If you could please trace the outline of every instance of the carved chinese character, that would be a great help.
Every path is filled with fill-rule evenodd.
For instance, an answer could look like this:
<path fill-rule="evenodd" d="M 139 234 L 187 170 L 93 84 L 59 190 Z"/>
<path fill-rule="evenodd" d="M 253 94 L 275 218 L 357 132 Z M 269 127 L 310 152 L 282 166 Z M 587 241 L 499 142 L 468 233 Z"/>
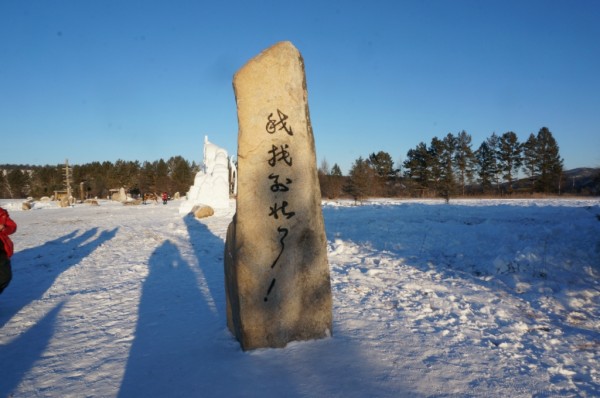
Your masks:
<path fill-rule="evenodd" d="M 292 159 L 288 150 L 286 149 L 290 146 L 287 143 L 278 147 L 276 145 L 272 145 L 272 149 L 268 153 L 272 155 L 268 162 L 270 166 L 274 167 L 278 161 L 284 161 L 288 166 L 292 166 Z"/>
<path fill-rule="evenodd" d="M 289 219 L 295 215 L 295 212 L 287 212 L 286 209 L 287 205 L 288 207 L 288 202 L 283 200 L 281 206 L 278 206 L 276 202 L 273 206 L 270 206 L 270 211 L 269 216 L 273 216 L 275 219 L 279 219 L 278 212 L 281 212 L 281 215 L 286 217 L 286 219 Z"/>
<path fill-rule="evenodd" d="M 273 179 L 273 183 L 270 188 L 272 192 L 285 192 L 289 191 L 289 187 L 288 185 L 292 183 L 292 180 L 288 178 L 285 178 L 285 183 L 283 183 L 279 182 L 279 175 L 271 174 L 269 175 L 269 179 Z"/>
<path fill-rule="evenodd" d="M 278 227 L 278 233 L 282 234 L 280 240 L 281 248 L 279 253 L 277 257 L 274 261 L 271 266 L 271 269 L 273 269 L 277 263 L 283 252 L 285 247 L 284 241 L 290 231 L 286 228 L 282 227 Z M 272 290 L 275 284 L 276 278 L 273 278 L 269 286 L 267 293 L 264 298 L 265 303 L 266 302 L 268 301 L 268 297 Z"/>
<path fill-rule="evenodd" d="M 266 130 L 269 134 L 273 134 L 277 131 L 277 127 L 279 127 L 279 130 L 285 130 L 289 136 L 293 135 L 292 127 L 288 127 L 285 121 L 288 119 L 288 116 L 286 115 L 277 108 L 277 112 L 279 120 L 273 119 L 273 113 L 268 114 L 268 121 L 266 125 Z"/>

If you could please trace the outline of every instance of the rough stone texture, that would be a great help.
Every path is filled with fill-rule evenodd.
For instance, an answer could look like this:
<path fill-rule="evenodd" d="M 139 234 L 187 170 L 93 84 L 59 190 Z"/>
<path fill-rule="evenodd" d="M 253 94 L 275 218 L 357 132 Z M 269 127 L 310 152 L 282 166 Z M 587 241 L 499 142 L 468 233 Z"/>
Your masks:
<path fill-rule="evenodd" d="M 195 206 L 192 210 L 192 212 L 197 219 L 206 218 L 211 216 L 214 215 L 214 210 L 212 207 L 208 206 Z"/>
<path fill-rule="evenodd" d="M 122 186 L 120 189 L 119 187 L 119 192 L 115 192 L 112 196 L 111 198 L 113 201 L 126 202 L 128 198 L 125 190 Z"/>
<path fill-rule="evenodd" d="M 290 42 L 281 42 L 266 50 L 250 61 L 234 75 L 234 87 L 238 112 L 238 185 L 237 212 L 228 230 L 225 251 L 225 266 L 228 326 L 245 350 L 264 347 L 283 347 L 291 341 L 328 337 L 332 330 L 332 303 L 324 224 L 322 214 L 313 134 L 309 116 L 303 59 L 297 49 Z"/>
<path fill-rule="evenodd" d="M 119 201 L 124 202 L 128 200 L 128 198 L 125 190 L 122 186 L 119 190 Z"/>

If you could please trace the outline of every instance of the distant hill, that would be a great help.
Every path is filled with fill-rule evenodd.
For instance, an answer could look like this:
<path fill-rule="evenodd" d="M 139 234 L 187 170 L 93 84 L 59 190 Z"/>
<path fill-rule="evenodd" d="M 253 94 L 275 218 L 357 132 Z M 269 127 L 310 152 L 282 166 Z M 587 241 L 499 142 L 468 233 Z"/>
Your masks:
<path fill-rule="evenodd" d="M 577 168 L 563 171 L 560 190 L 561 194 L 591 195 L 594 196 L 600 195 L 600 168 Z M 531 187 L 532 183 L 529 177 L 524 177 L 514 181 L 513 185 L 513 189 L 516 194 L 526 194 L 531 193 Z M 500 183 L 500 189 L 505 194 L 508 190 L 508 183 Z M 471 188 L 478 192 L 478 186 L 474 184 Z"/>
<path fill-rule="evenodd" d="M 576 193 L 600 195 L 600 168 L 577 168 L 570 170 L 564 171 L 563 174 L 565 181 L 565 192 Z"/>

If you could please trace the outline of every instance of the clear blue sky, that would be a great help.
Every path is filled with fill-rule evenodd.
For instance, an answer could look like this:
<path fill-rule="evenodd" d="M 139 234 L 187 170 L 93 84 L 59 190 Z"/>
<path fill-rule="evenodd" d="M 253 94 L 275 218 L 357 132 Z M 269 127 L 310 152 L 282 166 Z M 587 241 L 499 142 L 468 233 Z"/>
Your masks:
<path fill-rule="evenodd" d="M 398 163 L 417 143 L 464 130 L 473 136 L 473 150 L 493 132 L 514 131 L 522 141 L 546 125 L 559 143 L 566 168 L 600 165 L 600 0 L 572 0 L 378 1 L 260 1 L 0 0 L 0 164 L 59 164 L 68 158 L 71 164 L 118 159 L 148 161 L 179 155 L 200 163 L 204 136 L 234 155 L 237 150 L 237 118 L 232 81 L 233 74 L 259 52 L 279 41 L 289 40 L 300 50 L 305 60 L 311 117 L 316 141 L 318 163 L 325 158 L 331 166 L 337 162 L 345 173 L 357 157 L 384 150 Z"/>

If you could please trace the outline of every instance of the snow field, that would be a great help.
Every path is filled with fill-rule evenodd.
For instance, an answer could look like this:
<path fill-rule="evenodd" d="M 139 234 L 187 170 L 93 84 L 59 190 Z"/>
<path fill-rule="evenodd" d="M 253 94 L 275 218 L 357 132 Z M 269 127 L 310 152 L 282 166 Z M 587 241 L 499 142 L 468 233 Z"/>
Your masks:
<path fill-rule="evenodd" d="M 378 200 L 357 207 L 346 201 L 323 202 L 334 303 L 334 337 L 316 341 L 291 343 L 284 349 L 243 352 L 226 328 L 223 271 L 223 248 L 227 227 L 235 210 L 234 206 L 202 221 L 178 215 L 178 204 L 129 206 L 104 201 L 97 207 L 80 205 L 62 210 L 50 204 L 38 204 L 29 212 L 20 211 L 20 202 L 0 201 L 19 225 L 14 240 L 17 251 L 13 259 L 14 281 L 0 298 L 0 366 L 5 370 L 0 383 L 0 396 L 29 397 L 151 397 L 234 396 L 425 397 L 482 396 L 493 397 L 600 396 L 600 201 L 594 200 L 498 200 L 434 201 L 404 201 Z"/>
<path fill-rule="evenodd" d="M 416 336 L 428 336 L 416 344 L 414 361 L 425 364 L 426 375 L 433 367 L 437 375 L 448 372 L 448 366 L 456 368 L 453 379 L 432 382 L 443 386 L 444 396 L 454 384 L 458 395 L 464 393 L 465 383 L 474 395 L 489 395 L 490 385 L 497 394 L 512 380 L 508 388 L 529 397 L 532 387 L 548 395 L 553 393 L 594 396 L 598 390 L 599 303 L 600 251 L 598 247 L 597 202 L 585 202 L 574 208 L 566 206 L 567 202 L 510 202 L 488 206 L 480 202 L 464 201 L 455 205 L 428 202 L 411 204 L 381 204 L 383 217 L 372 211 L 371 206 L 343 207 L 334 202 L 325 208 L 326 219 L 335 220 L 327 225 L 330 238 L 330 259 L 334 276 L 334 297 L 344 297 L 349 312 L 361 307 L 372 324 L 379 323 L 390 330 L 403 329 Z M 473 351 L 489 365 L 485 366 L 469 366 Z M 406 359 L 406 352 L 398 348 L 396 360 Z M 346 217 L 332 217 L 328 212 L 345 212 Z M 446 358 L 439 356 L 440 351 L 452 356 Z"/>

